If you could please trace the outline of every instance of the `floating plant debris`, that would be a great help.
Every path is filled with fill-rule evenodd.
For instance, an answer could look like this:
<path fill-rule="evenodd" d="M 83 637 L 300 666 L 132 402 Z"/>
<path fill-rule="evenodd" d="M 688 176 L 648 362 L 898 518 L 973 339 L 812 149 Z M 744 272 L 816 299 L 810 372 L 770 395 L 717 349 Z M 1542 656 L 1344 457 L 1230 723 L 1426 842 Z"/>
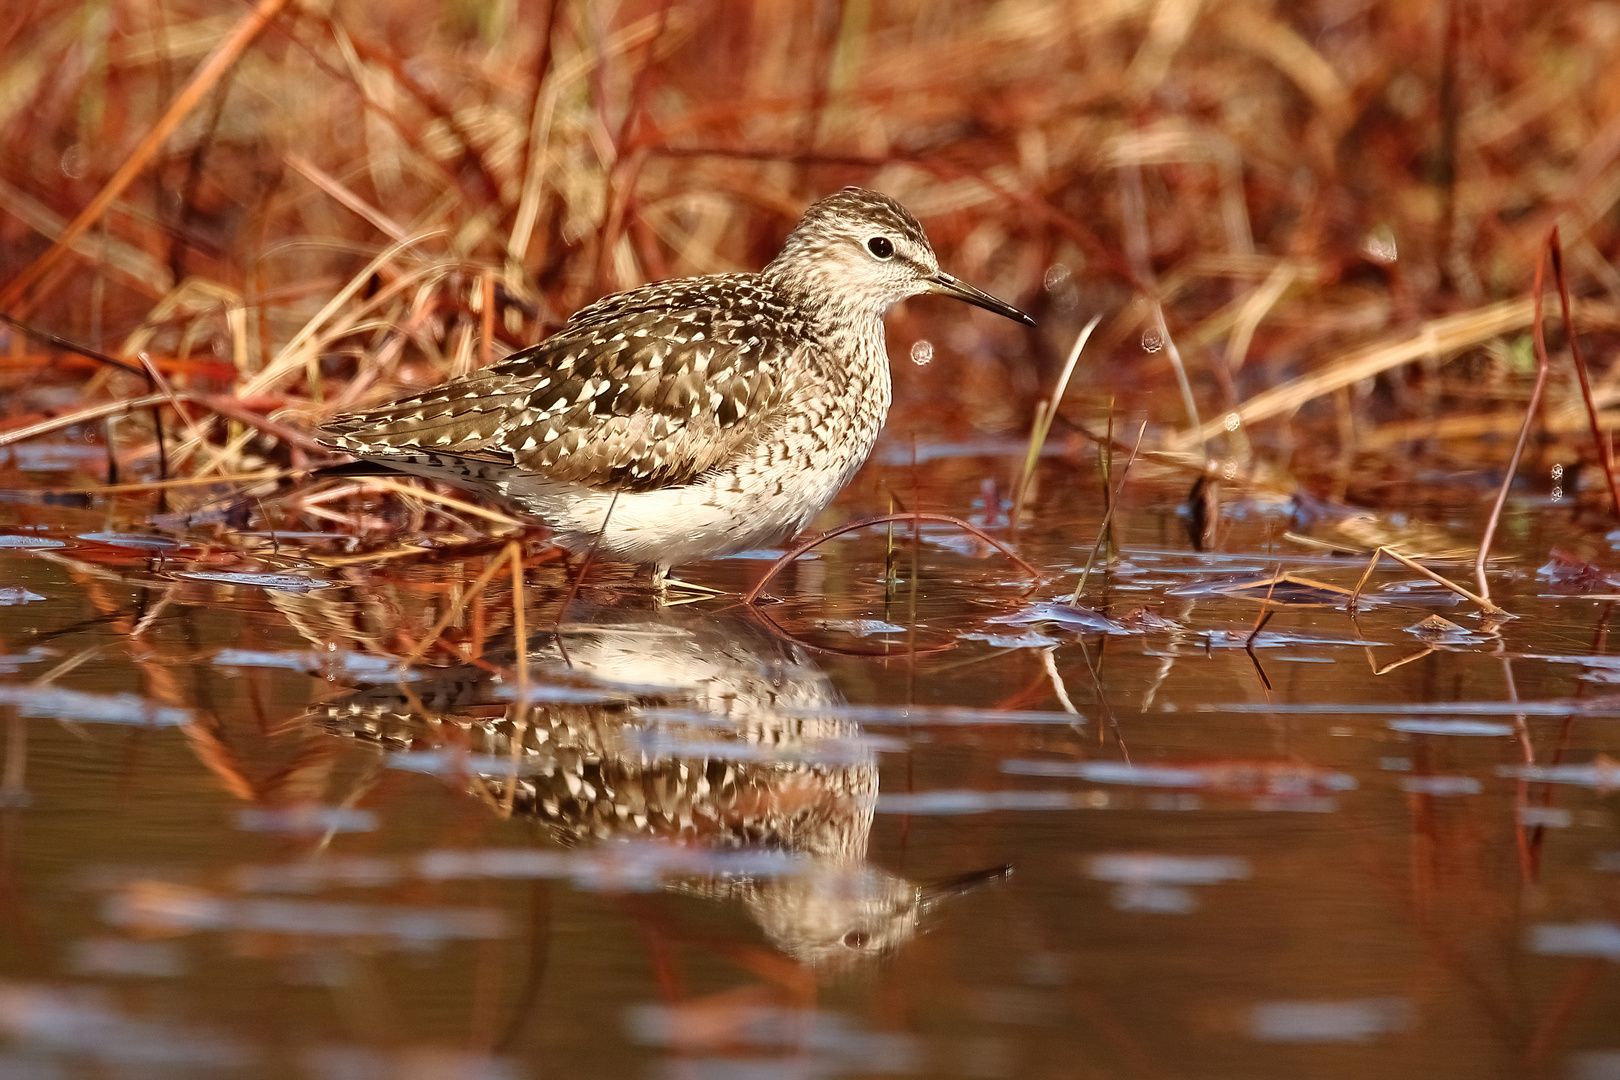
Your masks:
<path fill-rule="evenodd" d="M 243 571 L 182 571 L 174 575 L 182 579 L 209 583 L 301 592 L 329 587 L 330 583 L 313 577 L 293 574 Z"/>
<path fill-rule="evenodd" d="M 1017 625 L 1050 624 L 1062 629 L 1080 632 L 1125 633 L 1142 632 L 1087 608 L 1062 602 L 1052 601 L 1033 604 L 1012 614 L 988 619 L 987 623 Z"/>
<path fill-rule="evenodd" d="M 114 546 L 157 551 L 172 551 L 184 546 L 173 537 L 157 534 L 124 533 L 114 532 L 93 532 L 80 534 L 76 537 L 78 540 Z"/>
<path fill-rule="evenodd" d="M 13 534 L 2 534 L 0 538 L 0 550 L 12 549 L 17 550 L 38 550 L 62 548 L 66 546 L 65 542 L 54 538 Z"/>

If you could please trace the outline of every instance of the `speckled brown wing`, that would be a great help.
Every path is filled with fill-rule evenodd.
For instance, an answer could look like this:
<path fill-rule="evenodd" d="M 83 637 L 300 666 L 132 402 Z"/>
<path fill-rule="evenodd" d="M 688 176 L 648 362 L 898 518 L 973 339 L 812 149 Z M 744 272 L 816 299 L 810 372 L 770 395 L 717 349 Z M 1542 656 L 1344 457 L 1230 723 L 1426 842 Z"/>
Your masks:
<path fill-rule="evenodd" d="M 439 459 L 450 465 L 464 461 L 470 472 L 513 469 L 606 490 L 643 491 L 687 483 L 739 452 L 755 438 L 788 387 L 802 340 L 783 329 L 781 308 L 751 274 L 660 283 L 610 297 L 580 311 L 559 334 L 492 367 L 371 411 L 337 417 L 319 432 L 326 442 L 355 456 L 382 464 Z"/>

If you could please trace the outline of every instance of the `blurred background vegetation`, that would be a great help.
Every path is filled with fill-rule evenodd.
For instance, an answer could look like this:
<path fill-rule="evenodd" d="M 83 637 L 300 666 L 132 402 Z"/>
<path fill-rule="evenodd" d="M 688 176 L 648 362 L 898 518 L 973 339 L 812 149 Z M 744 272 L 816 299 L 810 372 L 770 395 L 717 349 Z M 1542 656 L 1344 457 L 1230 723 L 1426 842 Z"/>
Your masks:
<path fill-rule="evenodd" d="M 1515 431 L 1531 381 L 1529 288 L 1545 233 L 1557 223 L 1603 409 L 1617 397 L 1606 370 L 1620 317 L 1620 3 L 1336 0 L 1276 6 L 1257 0 L 737 0 L 492 0 L 11 0 L 0 14 L 0 313 L 0 427 L 13 432 L 103 401 L 169 395 L 169 470 L 198 475 L 304 464 L 315 447 L 295 435 L 326 414 L 479 365 L 534 341 L 594 296 L 660 277 L 760 267 L 810 200 L 852 182 L 892 193 L 920 215 L 947 269 L 1028 309 L 1043 325 L 1033 333 L 935 301 L 912 301 L 891 318 L 900 437 L 1021 436 L 1085 319 L 1105 315 L 1053 438 L 1094 422 L 1105 400 L 1153 421 L 1148 446 L 1193 452 L 1209 440 L 1223 461 L 1345 469 L 1419 447 L 1443 462 L 1463 441 Z M 109 433 L 126 476 L 153 470 L 156 422 L 144 412 Z M 1586 424 L 1561 373 L 1544 414 L 1553 432 Z M 18 323 L 122 360 L 128 371 L 66 351 Z"/>

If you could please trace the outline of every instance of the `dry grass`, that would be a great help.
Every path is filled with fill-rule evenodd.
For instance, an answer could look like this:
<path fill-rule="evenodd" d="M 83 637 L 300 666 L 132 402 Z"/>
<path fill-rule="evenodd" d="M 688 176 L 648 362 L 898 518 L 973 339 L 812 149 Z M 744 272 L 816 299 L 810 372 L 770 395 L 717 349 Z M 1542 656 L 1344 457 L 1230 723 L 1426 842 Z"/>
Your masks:
<path fill-rule="evenodd" d="M 0 329 L 0 445 L 63 431 L 109 446 L 116 477 L 88 466 L 73 484 L 264 474 L 316 461 L 306 430 L 325 415 L 475 367 L 531 342 L 600 293 L 658 277 L 760 266 L 809 199 L 848 182 L 888 189 L 922 216 L 948 268 L 1036 313 L 1041 335 L 922 301 L 894 317 L 897 356 L 918 336 L 936 342 L 932 364 L 898 364 L 898 434 L 1023 431 L 1083 321 L 1106 316 L 1057 428 L 1083 422 L 1108 392 L 1150 426 L 1146 446 L 1307 472 L 1366 450 L 1427 439 L 1491 438 L 1513 428 L 1531 377 L 1528 289 L 1541 236 L 1558 223 L 1599 409 L 1620 393 L 1609 362 L 1620 321 L 1620 13 L 1604 3 L 1475 6 L 1328 2 L 1284 14 L 1261 2 L 958 3 L 646 2 L 609 5 L 543 0 L 491 4 L 22 0 L 0 16 L 0 312 L 118 361 L 98 364 L 15 330 Z M 372 509 L 398 492 L 370 484 L 318 503 L 320 489 L 284 488 L 275 513 L 283 527 L 361 529 Z M 1553 432 L 1578 429 L 1581 405 L 1557 355 L 1545 413 Z M 477 534 L 476 515 L 443 500 L 417 506 L 406 523 Z M 7 487 L 36 485 L 0 455 Z M 1335 438 L 1299 438 L 1292 425 L 1319 423 Z"/>

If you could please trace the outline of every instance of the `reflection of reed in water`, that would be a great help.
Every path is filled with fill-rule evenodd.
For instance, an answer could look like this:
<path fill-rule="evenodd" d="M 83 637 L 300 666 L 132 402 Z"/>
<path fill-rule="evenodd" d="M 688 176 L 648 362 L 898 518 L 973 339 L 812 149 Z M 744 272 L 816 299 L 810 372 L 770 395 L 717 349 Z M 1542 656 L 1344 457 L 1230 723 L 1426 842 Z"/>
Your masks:
<path fill-rule="evenodd" d="M 837 715 L 843 699 L 802 651 L 744 620 L 663 610 L 607 613 L 596 621 L 570 624 L 561 637 L 567 661 L 552 643 L 531 660 L 569 679 L 568 687 L 538 683 L 521 723 L 499 699 L 511 695 L 481 668 L 430 669 L 405 693 L 394 687 L 365 690 L 322 706 L 317 719 L 328 730 L 402 752 L 465 743 L 479 784 L 495 802 L 510 800 L 514 813 L 538 820 L 564 845 L 626 839 L 664 840 L 715 850 L 768 849 L 803 857 L 803 870 L 783 877 L 683 882 L 683 891 L 740 899 L 775 944 L 801 961 L 825 967 L 892 950 L 916 933 L 920 916 L 942 898 L 1004 873 L 1004 868 L 921 887 L 868 864 L 867 849 L 879 784 L 874 747 L 858 725 Z"/>

